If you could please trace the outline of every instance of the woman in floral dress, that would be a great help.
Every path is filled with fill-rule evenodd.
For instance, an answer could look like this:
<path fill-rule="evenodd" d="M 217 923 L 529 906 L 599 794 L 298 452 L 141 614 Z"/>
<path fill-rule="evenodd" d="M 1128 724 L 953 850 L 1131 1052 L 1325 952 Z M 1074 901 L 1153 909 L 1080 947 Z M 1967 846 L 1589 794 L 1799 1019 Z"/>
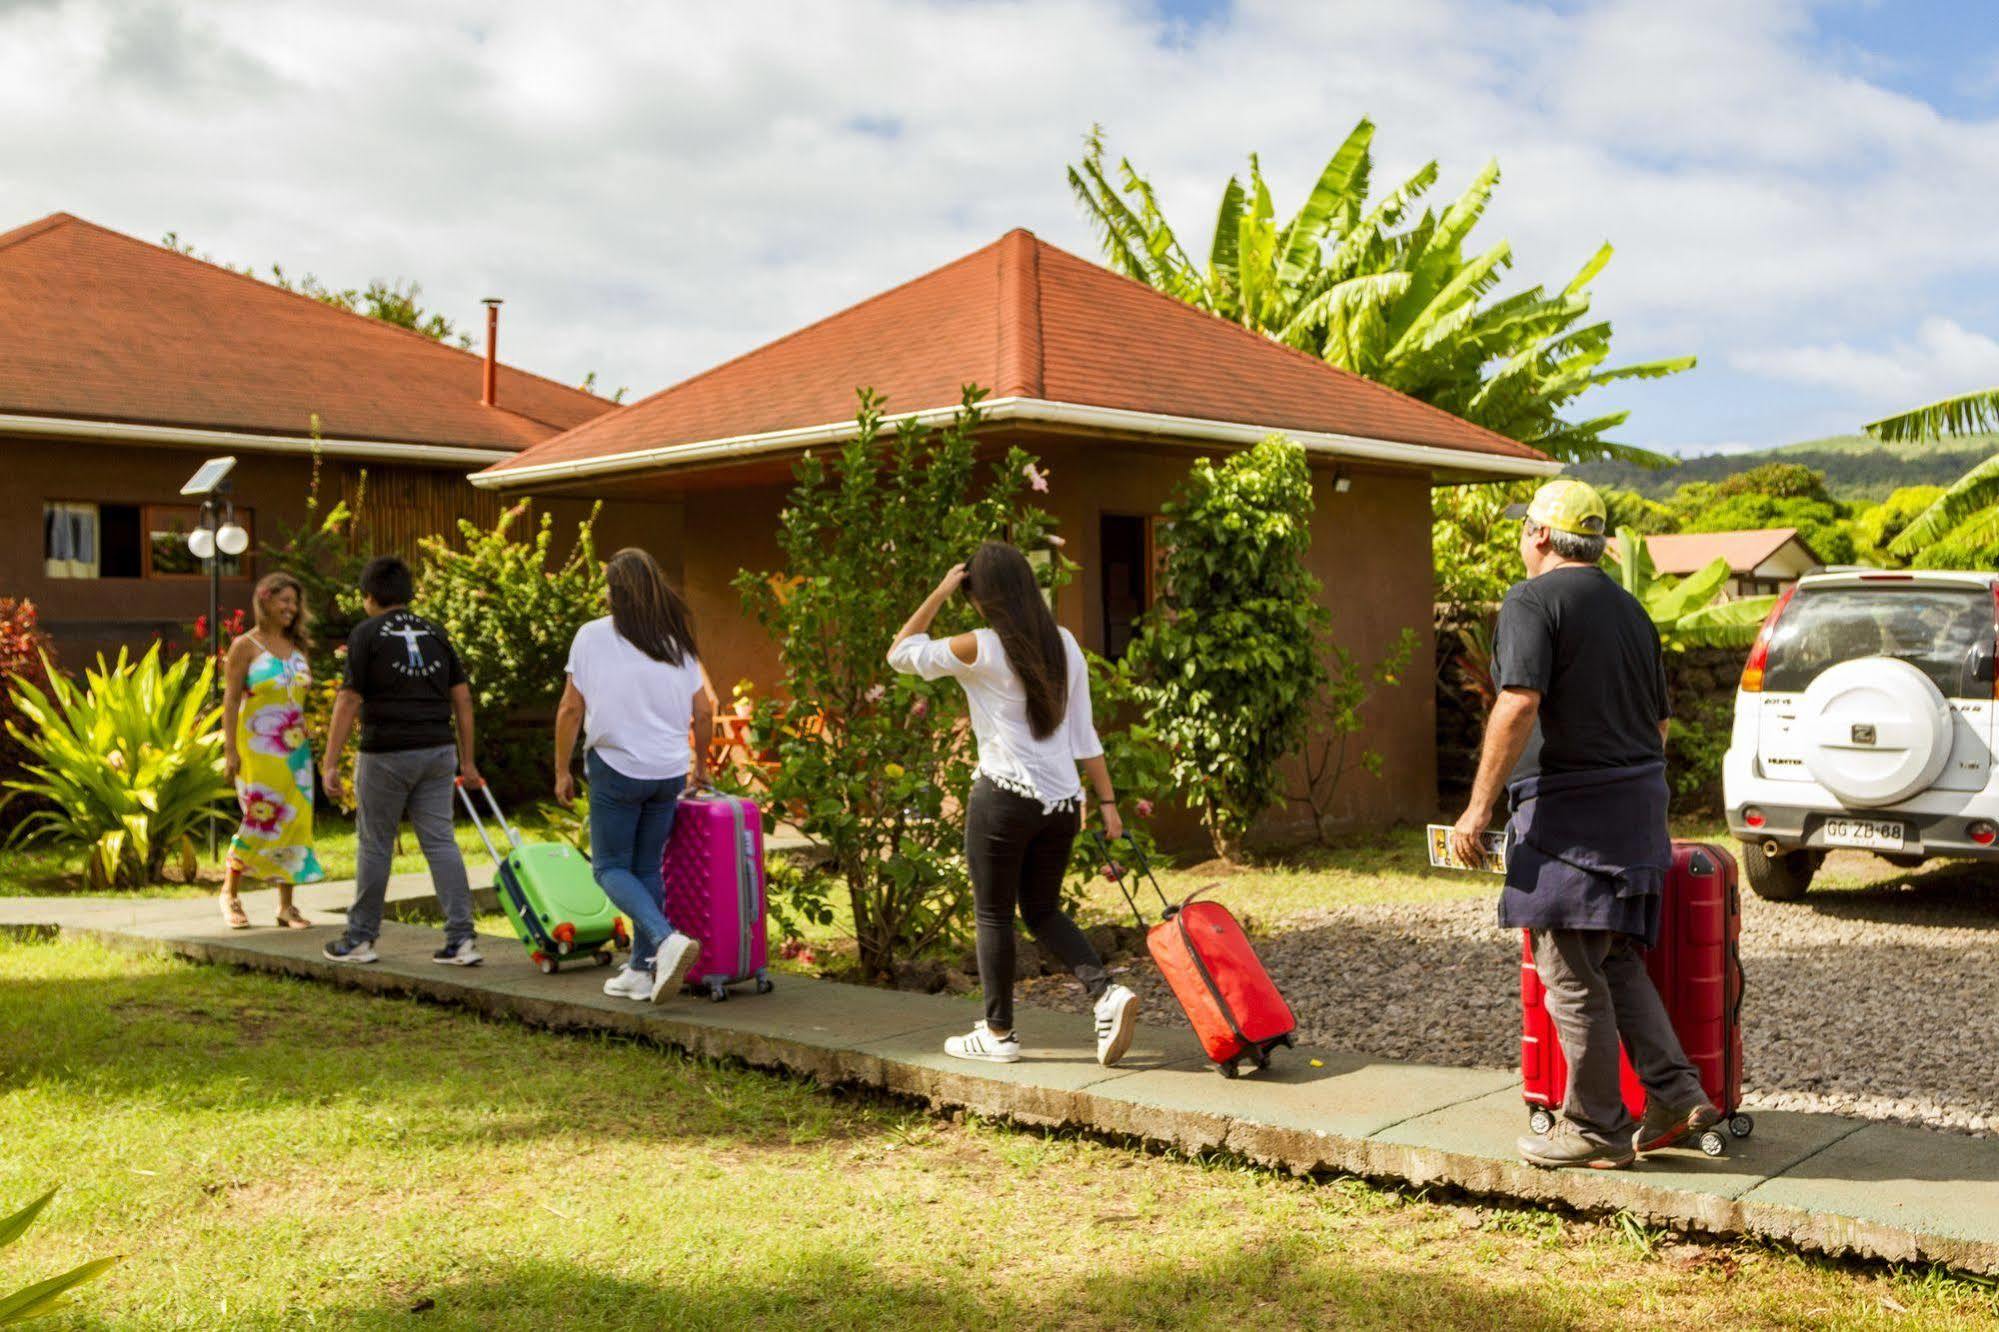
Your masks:
<path fill-rule="evenodd" d="M 233 928 L 247 928 L 250 922 L 238 894 L 243 878 L 274 882 L 278 895 L 277 926 L 302 929 L 310 924 L 292 902 L 293 886 L 325 878 L 312 846 L 314 769 L 304 711 L 311 680 L 305 649 L 310 646 L 309 618 L 299 581 L 287 573 L 273 573 L 258 582 L 254 596 L 254 628 L 234 640 L 225 665 L 224 727 L 226 772 L 234 783 L 243 820 L 231 843 L 221 894 L 222 914 Z"/>

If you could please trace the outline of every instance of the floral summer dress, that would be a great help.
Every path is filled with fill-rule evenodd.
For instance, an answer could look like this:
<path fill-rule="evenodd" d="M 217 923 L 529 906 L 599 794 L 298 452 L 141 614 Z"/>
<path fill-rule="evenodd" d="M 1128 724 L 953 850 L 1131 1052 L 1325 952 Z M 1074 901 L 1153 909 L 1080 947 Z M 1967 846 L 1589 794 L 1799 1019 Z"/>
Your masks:
<path fill-rule="evenodd" d="M 314 772 L 304 712 L 311 676 L 304 653 L 295 651 L 287 660 L 276 657 L 258 641 L 260 650 L 247 671 L 237 739 L 241 762 L 235 784 L 243 821 L 231 842 L 230 855 L 244 876 L 255 879 L 300 883 L 321 881 L 325 876 L 312 847 Z"/>

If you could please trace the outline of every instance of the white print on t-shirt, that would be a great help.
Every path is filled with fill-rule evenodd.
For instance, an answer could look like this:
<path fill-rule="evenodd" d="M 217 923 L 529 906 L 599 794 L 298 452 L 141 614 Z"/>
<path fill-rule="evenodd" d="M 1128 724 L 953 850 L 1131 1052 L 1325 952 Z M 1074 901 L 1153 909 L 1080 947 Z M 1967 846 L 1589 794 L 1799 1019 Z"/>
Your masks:
<path fill-rule="evenodd" d="M 441 654 L 436 660 L 426 660 L 418 645 L 420 639 L 436 637 L 433 632 L 418 621 L 402 620 L 399 627 L 384 626 L 381 632 L 385 635 L 400 638 L 406 646 L 407 656 L 405 661 L 387 663 L 391 668 L 406 676 L 417 677 L 435 674 L 445 664 Z"/>

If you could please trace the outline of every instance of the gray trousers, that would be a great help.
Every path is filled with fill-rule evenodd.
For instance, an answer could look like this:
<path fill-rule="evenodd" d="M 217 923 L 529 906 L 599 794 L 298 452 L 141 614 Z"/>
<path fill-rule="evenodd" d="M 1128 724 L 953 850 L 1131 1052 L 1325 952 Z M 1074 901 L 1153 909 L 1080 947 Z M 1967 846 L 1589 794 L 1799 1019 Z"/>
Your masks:
<path fill-rule="evenodd" d="M 446 942 L 453 943 L 474 937 L 472 905 L 466 869 L 454 835 L 454 786 L 458 768 L 455 745 L 357 756 L 356 775 L 358 859 L 355 899 L 347 914 L 346 936 L 352 942 L 374 942 L 379 934 L 397 832 L 406 812 L 432 876 L 434 890 L 444 911 Z"/>
<path fill-rule="evenodd" d="M 1628 1142 L 1635 1125 L 1620 1088 L 1620 1039 L 1651 1101 L 1674 1109 L 1689 1108 L 1707 1099 L 1694 1066 L 1688 1061 L 1635 942 L 1627 935 L 1601 930 L 1532 930 L 1535 964 L 1546 993 L 1545 1004 L 1567 1061 L 1568 1077 L 1562 1113 L 1590 1140 Z"/>

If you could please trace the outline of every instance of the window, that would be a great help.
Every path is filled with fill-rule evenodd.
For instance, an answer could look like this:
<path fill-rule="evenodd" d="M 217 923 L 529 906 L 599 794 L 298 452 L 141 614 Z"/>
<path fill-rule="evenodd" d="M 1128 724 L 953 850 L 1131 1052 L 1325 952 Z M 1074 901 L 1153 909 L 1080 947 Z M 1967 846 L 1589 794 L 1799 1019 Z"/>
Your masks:
<path fill-rule="evenodd" d="M 1112 660 L 1119 660 L 1136 634 L 1137 620 L 1154 602 L 1157 547 L 1155 536 L 1156 519 L 1131 515 L 1104 514 L 1100 520 L 1099 562 L 1101 567 L 1104 654 Z"/>
<path fill-rule="evenodd" d="M 53 501 L 44 503 L 44 556 L 46 577 L 67 579 L 136 578 L 142 576 L 140 507 L 135 505 Z"/>
<path fill-rule="evenodd" d="M 184 505 L 152 505 L 146 507 L 146 576 L 154 578 L 206 577 L 207 564 L 188 549 L 187 536 L 200 522 L 199 507 Z M 220 577 L 246 578 L 249 555 L 232 556 L 217 551 Z M 253 516 L 250 510 L 239 508 L 233 514 L 233 520 L 254 538 Z"/>
<path fill-rule="evenodd" d="M 1990 697 L 1992 687 L 1977 679 L 1977 655 L 1993 650 L 1995 627 L 1993 598 L 1985 588 L 1901 587 L 1804 588 L 1794 597 L 1769 639 L 1764 689 L 1769 692 L 1801 692 L 1823 671 L 1840 662 L 1883 655 L 1907 661 L 1928 676 L 1947 698 Z"/>

